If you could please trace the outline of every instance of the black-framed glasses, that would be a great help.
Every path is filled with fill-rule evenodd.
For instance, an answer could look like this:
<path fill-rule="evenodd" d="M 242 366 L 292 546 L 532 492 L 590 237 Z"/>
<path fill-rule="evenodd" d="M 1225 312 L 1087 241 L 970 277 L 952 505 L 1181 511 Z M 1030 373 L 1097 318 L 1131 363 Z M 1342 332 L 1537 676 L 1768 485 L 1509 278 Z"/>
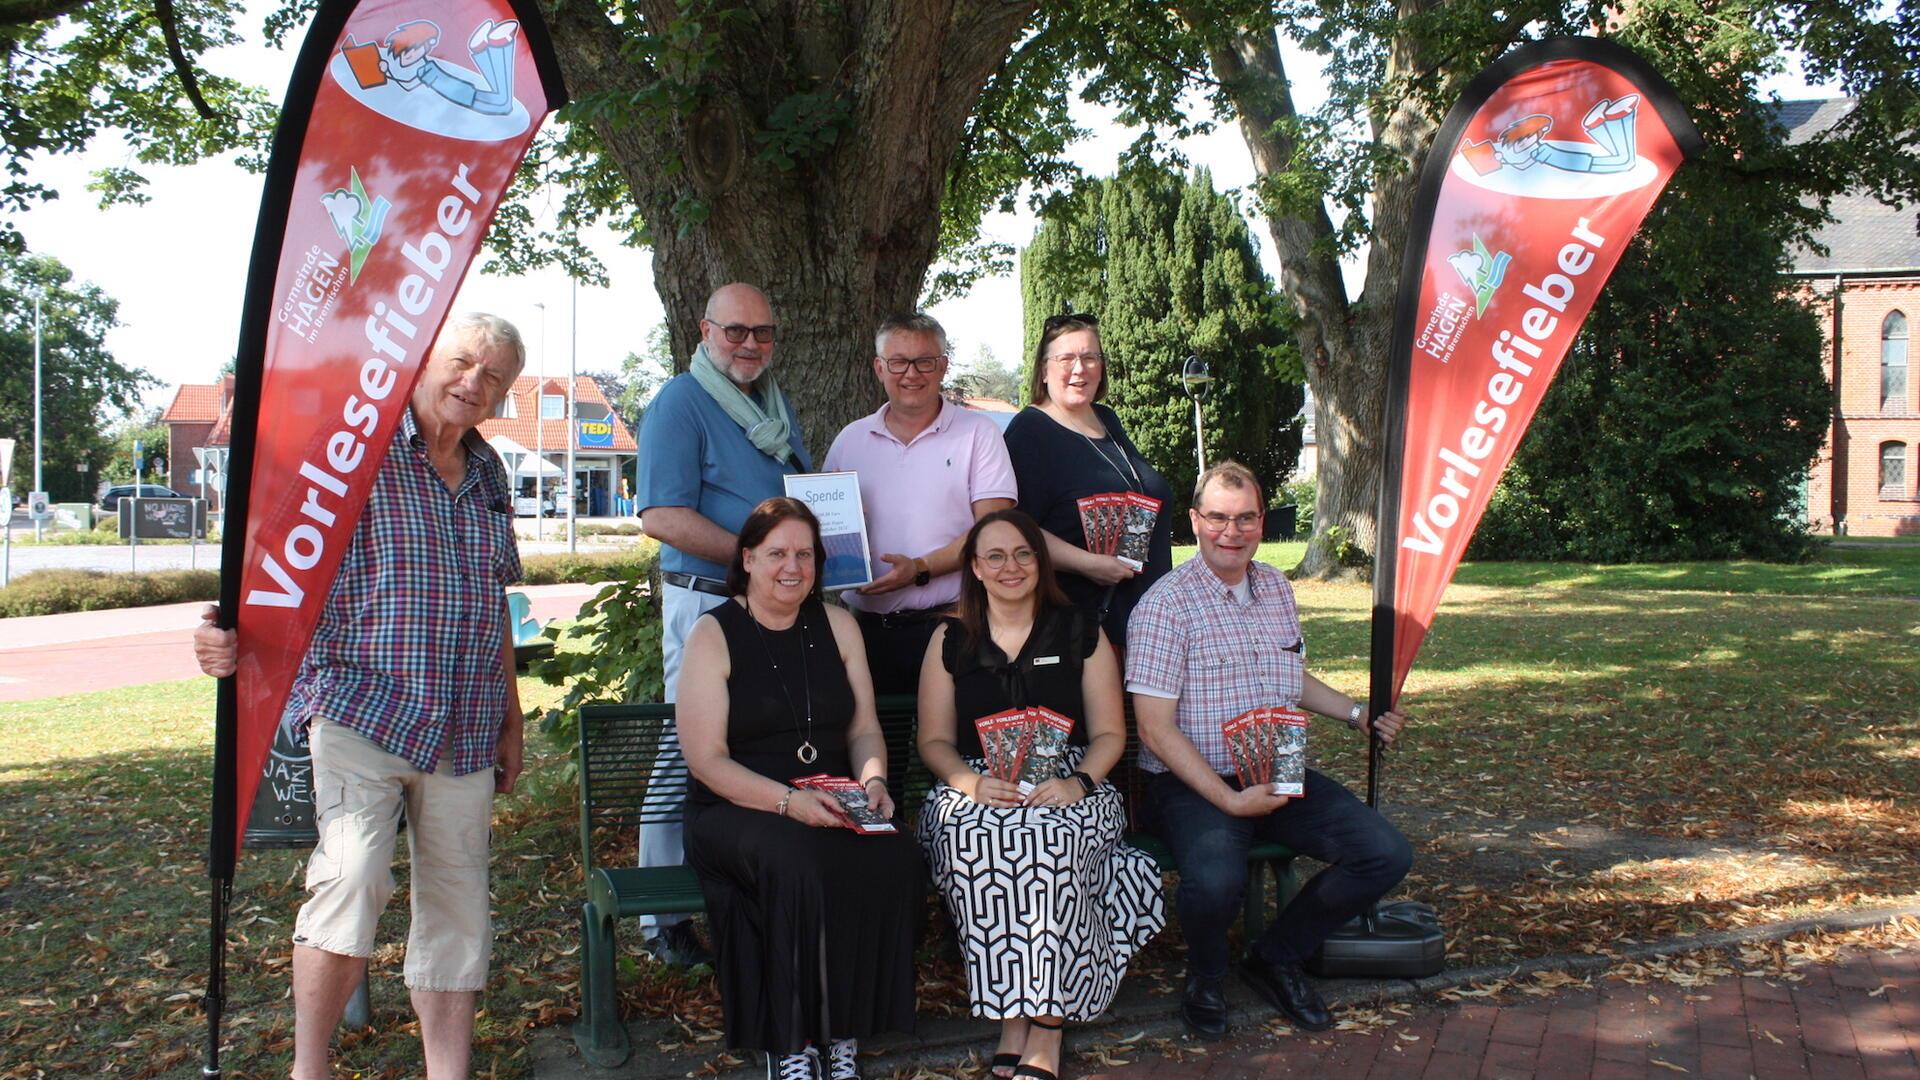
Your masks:
<path fill-rule="evenodd" d="M 1244 531 L 1257 527 L 1263 516 L 1257 512 L 1247 512 L 1236 515 L 1229 515 L 1217 512 L 1209 512 L 1198 515 L 1210 532 L 1223 532 L 1230 524 Z"/>
<path fill-rule="evenodd" d="M 1076 325 L 1088 327 L 1098 327 L 1098 317 L 1092 312 L 1066 312 L 1046 317 L 1043 323 L 1043 332 L 1052 333 L 1064 327 Z"/>
<path fill-rule="evenodd" d="M 1003 569 L 1010 557 L 1017 565 L 1024 567 L 1033 565 L 1037 557 L 1033 548 L 1021 547 L 1009 552 L 996 550 L 975 556 L 991 570 Z"/>
<path fill-rule="evenodd" d="M 750 326 L 739 324 L 714 324 L 719 326 L 727 342 L 734 344 L 742 344 L 750 333 L 756 342 L 761 344 L 772 343 L 775 339 L 776 329 L 775 325 L 760 325 Z"/>
<path fill-rule="evenodd" d="M 940 363 L 947 358 L 943 355 L 918 357 L 889 357 L 881 358 L 882 362 L 889 373 L 897 375 L 903 374 L 910 368 L 921 374 L 932 374 Z"/>

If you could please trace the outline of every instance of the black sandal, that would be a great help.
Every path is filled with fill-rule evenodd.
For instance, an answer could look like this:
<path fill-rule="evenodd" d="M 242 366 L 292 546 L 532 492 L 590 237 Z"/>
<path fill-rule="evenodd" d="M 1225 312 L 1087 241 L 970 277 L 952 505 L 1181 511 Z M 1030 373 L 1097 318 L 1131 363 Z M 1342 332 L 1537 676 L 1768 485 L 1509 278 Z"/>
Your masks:
<path fill-rule="evenodd" d="M 1018 1065 L 1013 1073 L 1014 1078 L 1029 1077 L 1039 1080 L 1059 1080 L 1058 1074 L 1034 1065 Z M 1029 1026 L 1051 1031 L 1061 1031 L 1064 1027 L 1064 1023 L 1048 1023 L 1033 1019 L 1028 1020 Z M 1062 1056 L 1064 1059 L 1064 1039 L 1062 1045 Z"/>
<path fill-rule="evenodd" d="M 996 1080 L 1008 1080 L 1014 1073 L 1009 1073 L 1004 1076 L 998 1072 L 1002 1069 L 1017 1070 L 1022 1055 L 1013 1053 L 993 1054 L 989 1066 L 989 1072 L 996 1077 Z"/>

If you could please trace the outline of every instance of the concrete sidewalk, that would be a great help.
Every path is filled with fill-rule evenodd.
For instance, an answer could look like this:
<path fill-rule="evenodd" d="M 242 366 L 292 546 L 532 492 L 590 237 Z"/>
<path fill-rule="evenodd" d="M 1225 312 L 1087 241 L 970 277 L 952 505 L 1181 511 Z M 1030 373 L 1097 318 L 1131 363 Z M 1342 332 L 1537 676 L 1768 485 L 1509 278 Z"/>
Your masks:
<path fill-rule="evenodd" d="M 1566 976 L 1577 964 L 1541 968 L 1561 981 L 1512 979 L 1504 997 L 1462 1005 L 1415 993 L 1404 981 L 1334 980 L 1320 983 L 1335 1008 L 1336 1030 L 1312 1035 L 1290 1027 L 1234 977 L 1226 985 L 1235 1032 L 1221 1043 L 1199 1043 L 1183 1033 L 1175 1016 L 1178 989 L 1130 977 L 1111 1011 L 1092 1025 L 1069 1027 L 1065 1080 L 1141 1080 L 1145 1078 L 1502 1078 L 1788 1078 L 1849 1077 L 1865 1080 L 1920 1080 L 1920 946 L 1843 945 L 1834 963 L 1797 965 L 1784 978 L 1730 975 L 1714 980 L 1628 982 L 1622 968 Z M 634 1055 L 621 1069 L 600 1072 L 579 1060 L 564 1024 L 536 1034 L 531 1058 L 534 1080 L 651 1080 L 700 1075 L 746 1078 L 765 1075 L 758 1054 L 722 1054 L 717 1043 L 690 1043 L 684 1028 L 657 1020 L 634 1019 Z M 868 1077 L 987 1079 L 982 1063 L 993 1048 L 994 1028 L 985 1021 L 922 1015 L 917 1036 L 877 1039 L 861 1065 Z M 1453 989 L 1475 993 L 1473 972 L 1451 971 Z M 1647 957 L 1713 956 L 1662 950 Z M 1779 940 L 1763 932 L 1752 941 Z"/>
<path fill-rule="evenodd" d="M 149 607 L 0 619 L 0 702 L 35 700 L 68 694 L 184 679 L 200 675 L 189 644 L 205 604 L 194 602 Z M 565 584 L 544 586 L 518 586 L 513 591 L 527 593 L 534 617 L 543 624 L 577 614 L 581 605 L 602 587 L 595 584 Z"/>
<path fill-rule="evenodd" d="M 1392 1027 L 1312 1036 L 1252 1037 L 1179 1060 L 1152 1053 L 1112 1052 L 1129 1064 L 1100 1071 L 1069 1070 L 1077 1077 L 1128 1080 L 1152 1077 L 1409 1077 L 1670 1078 L 1680 1076 L 1744 1078 L 1841 1077 L 1887 1080 L 1920 1078 L 1920 949 L 1851 952 L 1838 964 L 1801 966 L 1798 982 L 1737 975 L 1700 988 L 1595 978 L 1593 986 L 1542 999 L 1421 1009 Z"/>

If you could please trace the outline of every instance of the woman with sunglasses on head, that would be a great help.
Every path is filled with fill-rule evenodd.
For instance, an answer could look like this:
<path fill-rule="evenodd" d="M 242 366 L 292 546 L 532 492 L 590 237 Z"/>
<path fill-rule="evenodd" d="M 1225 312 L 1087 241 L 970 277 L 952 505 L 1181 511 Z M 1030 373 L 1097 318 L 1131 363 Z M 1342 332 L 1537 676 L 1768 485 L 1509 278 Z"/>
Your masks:
<path fill-rule="evenodd" d="M 769 1080 L 857 1079 L 857 1037 L 913 1029 L 915 1007 L 914 944 L 922 908 L 924 872 L 917 848 L 903 832 L 864 836 L 851 830 L 835 798 L 790 782 L 817 773 L 860 782 L 869 806 L 890 819 L 895 810 L 886 786 L 887 757 L 873 702 L 862 637 L 850 613 L 821 601 L 822 548 L 816 516 L 799 501 L 778 496 L 761 502 L 744 522 L 727 581 L 734 596 L 700 618 L 687 640 L 676 705 L 681 746 L 694 781 L 686 807 L 686 858 L 700 882 L 712 928 L 728 1046 L 766 1052 Z"/>
<path fill-rule="evenodd" d="M 919 837 L 960 940 L 968 974 L 973 1016 L 1001 1021 L 1000 1041 L 990 1069 L 1001 1080 L 1019 1076 L 1053 1080 L 1060 1068 L 1063 1023 L 1093 1019 L 1110 1006 L 1132 954 L 1165 924 L 1161 877 L 1150 857 L 1120 842 L 1126 821 L 1119 793 L 1104 780 L 1123 755 L 1125 739 L 1120 672 L 1115 653 L 1092 616 L 1073 607 L 1057 587 L 1041 529 L 1017 509 L 982 516 L 964 539 L 958 612 L 936 630 L 923 663 L 919 693 L 918 750 L 936 782 L 917 823 Z M 1042 706 L 1074 723 L 1054 775 L 1023 795 L 1016 783 L 990 776 L 975 721 L 1011 709 Z"/>
<path fill-rule="evenodd" d="M 1005 439 L 1019 490 L 1018 508 L 1030 515 L 1046 533 L 1048 553 L 1061 572 L 1060 585 L 1077 606 L 1095 613 L 1115 647 L 1124 649 L 1127 618 L 1140 595 L 1172 567 L 1171 546 L 1172 489 L 1131 442 L 1114 412 L 1100 402 L 1107 390 L 1108 362 L 1101 348 L 1096 317 L 1090 313 L 1070 313 L 1047 318 L 1035 352 L 1029 404 L 1007 427 Z M 1145 494 L 1161 501 L 1144 564 L 1138 571 L 1115 556 L 1090 552 L 1078 502 L 1088 495 L 1126 492 Z"/>

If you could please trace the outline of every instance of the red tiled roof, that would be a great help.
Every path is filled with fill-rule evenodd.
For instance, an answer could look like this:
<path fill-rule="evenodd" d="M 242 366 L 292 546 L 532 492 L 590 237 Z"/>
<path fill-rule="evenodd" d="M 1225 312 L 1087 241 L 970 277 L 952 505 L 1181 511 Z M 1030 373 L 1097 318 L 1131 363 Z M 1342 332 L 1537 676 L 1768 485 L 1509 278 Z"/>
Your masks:
<path fill-rule="evenodd" d="M 229 445 L 231 440 L 232 414 L 232 400 L 230 396 L 221 409 L 219 416 L 207 438 L 207 445 L 211 447 Z"/>
<path fill-rule="evenodd" d="M 571 426 L 566 419 L 550 419 L 538 422 L 538 435 L 536 431 L 537 404 L 535 387 L 542 381 L 536 376 L 524 375 L 515 381 L 512 393 L 516 415 L 510 418 L 493 418 L 483 422 L 479 429 L 482 436 L 490 439 L 503 434 L 530 449 L 543 447 L 549 451 L 565 452 Z M 616 415 L 610 417 L 614 425 L 613 447 L 579 447 L 587 453 L 608 450 L 630 452 L 638 451 L 635 439 L 623 421 Z M 585 375 L 576 377 L 576 397 L 579 402 L 605 406 L 607 401 L 594 379 Z M 546 393 L 564 395 L 567 391 L 567 379 L 563 376 L 550 376 L 545 381 Z"/>
<path fill-rule="evenodd" d="M 1016 404 L 995 398 L 964 395 L 960 401 L 964 407 L 980 411 L 1000 413 L 1018 413 L 1021 407 Z"/>
<path fill-rule="evenodd" d="M 514 418 L 494 418 L 484 421 L 478 429 L 484 438 L 505 435 L 531 449 L 542 443 L 547 451 L 564 452 L 570 426 L 565 419 L 548 419 L 541 424 L 542 431 L 536 436 L 534 388 L 539 379 L 533 376 L 524 376 L 517 380 L 513 391 L 517 413 Z M 232 419 L 230 391 L 226 404 L 219 408 L 217 419 L 211 412 L 200 422 L 215 422 L 205 442 L 209 446 L 224 446 L 230 443 Z M 588 453 L 607 450 L 637 452 L 637 445 L 631 432 L 618 416 L 610 416 L 614 425 L 613 447 L 578 447 Z M 606 399 L 591 376 L 580 376 L 576 399 L 583 403 L 606 405 Z M 547 379 L 549 393 L 566 393 L 566 378 Z M 182 387 L 218 394 L 220 387 Z M 171 409 L 164 419 L 178 420 Z"/>
<path fill-rule="evenodd" d="M 224 395 L 221 384 L 183 385 L 177 389 L 175 397 L 161 418 L 162 422 L 173 423 L 213 423 L 221 413 Z"/>

